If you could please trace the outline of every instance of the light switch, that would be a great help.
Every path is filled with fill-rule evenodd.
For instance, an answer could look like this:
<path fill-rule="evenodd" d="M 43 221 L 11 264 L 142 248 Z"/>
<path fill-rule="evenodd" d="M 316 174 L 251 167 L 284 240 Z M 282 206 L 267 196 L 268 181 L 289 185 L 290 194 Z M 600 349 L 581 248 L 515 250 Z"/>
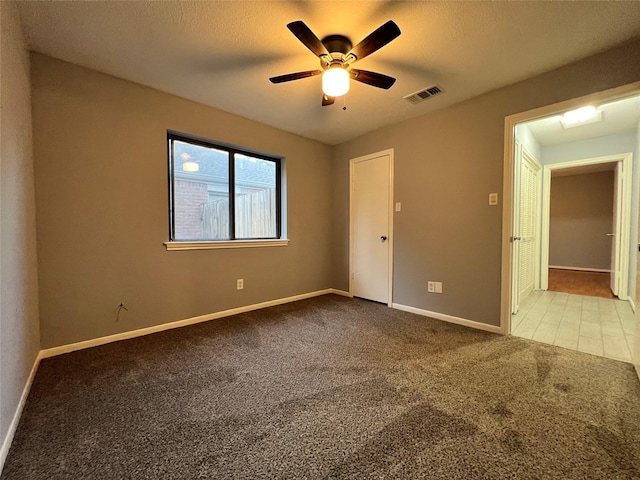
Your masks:
<path fill-rule="evenodd" d="M 490 193 L 489 196 L 489 205 L 495 206 L 493 205 L 498 205 L 498 193 Z"/>
<path fill-rule="evenodd" d="M 400 212 L 401 210 L 401 204 L 400 202 L 396 202 L 395 205 L 395 210 L 396 212 Z"/>

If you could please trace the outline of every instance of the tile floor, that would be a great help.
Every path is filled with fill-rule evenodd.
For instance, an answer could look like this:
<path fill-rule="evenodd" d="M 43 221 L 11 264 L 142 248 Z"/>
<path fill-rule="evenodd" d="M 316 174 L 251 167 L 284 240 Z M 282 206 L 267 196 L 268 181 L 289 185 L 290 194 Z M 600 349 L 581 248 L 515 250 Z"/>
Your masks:
<path fill-rule="evenodd" d="M 512 335 L 587 353 L 628 362 L 632 361 L 630 345 L 632 345 L 632 336 L 637 320 L 628 302 L 615 299 L 609 299 L 547 291 L 534 291 L 523 301 L 518 313 L 512 316 L 511 331 Z"/>

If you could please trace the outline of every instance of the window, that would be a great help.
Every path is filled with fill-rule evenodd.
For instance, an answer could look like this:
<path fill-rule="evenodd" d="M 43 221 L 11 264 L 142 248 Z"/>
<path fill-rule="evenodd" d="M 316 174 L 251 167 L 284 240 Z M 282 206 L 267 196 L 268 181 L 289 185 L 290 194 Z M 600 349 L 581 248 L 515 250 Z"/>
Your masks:
<path fill-rule="evenodd" d="M 175 133 L 168 132 L 170 180 L 170 240 L 167 244 L 168 249 L 174 242 L 193 244 L 192 248 L 215 248 L 214 242 L 230 246 L 229 242 L 251 246 L 252 241 L 276 240 L 281 238 L 281 159 L 246 151 Z"/>

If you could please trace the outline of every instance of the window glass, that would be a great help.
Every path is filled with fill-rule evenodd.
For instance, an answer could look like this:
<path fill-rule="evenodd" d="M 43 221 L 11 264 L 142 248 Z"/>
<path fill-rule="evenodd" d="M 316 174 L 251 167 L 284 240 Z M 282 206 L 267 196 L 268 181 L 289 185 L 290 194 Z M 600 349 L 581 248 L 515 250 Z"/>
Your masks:
<path fill-rule="evenodd" d="M 235 232 L 236 238 L 272 238 L 276 236 L 276 191 L 277 187 L 276 180 L 276 166 L 275 162 L 241 154 L 235 154 Z"/>
<path fill-rule="evenodd" d="M 171 241 L 206 241 L 280 238 L 280 159 L 265 157 L 199 140 L 192 140 L 185 136 L 169 133 L 170 175 L 170 199 Z"/>

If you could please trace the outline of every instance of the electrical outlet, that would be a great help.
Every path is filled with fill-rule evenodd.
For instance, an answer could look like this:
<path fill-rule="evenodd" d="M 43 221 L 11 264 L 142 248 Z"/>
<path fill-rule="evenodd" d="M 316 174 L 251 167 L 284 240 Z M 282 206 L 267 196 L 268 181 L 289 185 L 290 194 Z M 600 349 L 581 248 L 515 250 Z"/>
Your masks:
<path fill-rule="evenodd" d="M 443 286 L 442 282 L 434 282 L 435 292 L 436 293 L 443 293 Z"/>
<path fill-rule="evenodd" d="M 435 293 L 435 282 L 431 281 L 428 281 L 428 285 L 427 285 L 429 294 L 430 293 Z"/>
<path fill-rule="evenodd" d="M 242 290 L 244 287 L 244 280 L 242 279 L 237 279 L 237 290 Z"/>

